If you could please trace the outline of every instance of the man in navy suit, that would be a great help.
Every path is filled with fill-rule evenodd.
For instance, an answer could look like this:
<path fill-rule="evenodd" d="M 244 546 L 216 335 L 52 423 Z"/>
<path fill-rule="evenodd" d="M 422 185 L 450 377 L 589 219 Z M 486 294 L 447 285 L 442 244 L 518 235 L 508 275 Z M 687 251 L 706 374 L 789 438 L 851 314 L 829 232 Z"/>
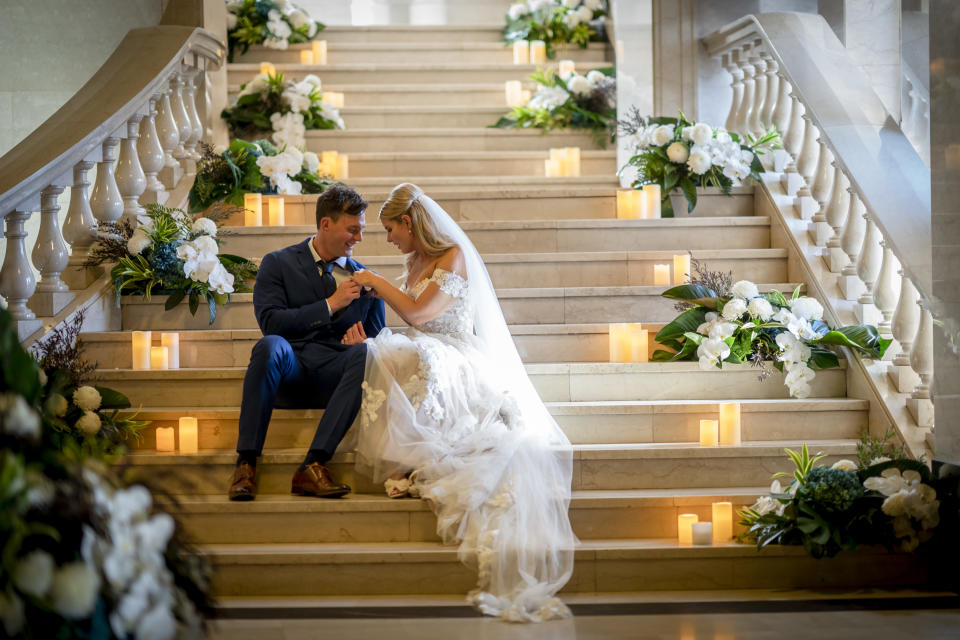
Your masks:
<path fill-rule="evenodd" d="M 333 481 L 326 466 L 360 409 L 366 353 L 363 337 L 376 336 L 385 324 L 384 304 L 350 279 L 353 271 L 365 268 L 350 258 L 355 244 L 361 241 L 367 202 L 352 188 L 334 184 L 318 197 L 316 208 L 317 235 L 295 245 L 265 255 L 261 263 L 254 290 L 254 308 L 263 336 L 254 347 L 244 381 L 237 448 L 238 459 L 228 496 L 232 500 L 253 500 L 256 493 L 256 461 L 262 451 L 273 408 L 325 408 L 307 455 L 292 479 L 292 494 L 339 498 L 349 492 L 351 487 Z"/>

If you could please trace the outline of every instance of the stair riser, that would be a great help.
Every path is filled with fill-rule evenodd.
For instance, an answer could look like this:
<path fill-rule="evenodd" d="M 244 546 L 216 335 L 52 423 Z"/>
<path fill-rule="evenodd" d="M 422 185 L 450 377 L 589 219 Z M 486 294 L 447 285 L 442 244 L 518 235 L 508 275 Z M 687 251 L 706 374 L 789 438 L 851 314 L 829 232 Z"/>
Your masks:
<path fill-rule="evenodd" d="M 494 124 L 502 115 L 506 115 L 509 109 L 480 109 L 448 113 L 413 110 L 401 112 L 357 112 L 345 107 L 341 114 L 348 129 L 407 129 L 434 126 L 448 128 L 479 128 Z M 361 173 L 354 175 L 353 163 L 350 164 L 351 177 L 361 177 Z M 414 175 L 445 175 L 427 172 Z M 487 171 L 477 171 L 475 175 L 487 175 Z M 310 145 L 310 149 L 316 151 L 324 149 Z M 375 175 L 397 175 L 388 173 Z M 375 146 L 368 151 L 378 150 Z"/>
<path fill-rule="evenodd" d="M 592 251 L 641 251 L 662 249 L 681 244 L 689 250 L 750 249 L 768 248 L 770 244 L 770 230 L 768 226 L 733 227 L 719 224 L 718 226 L 698 227 L 678 242 L 676 229 L 668 227 L 655 227 L 639 224 L 627 227 L 605 228 L 583 226 L 575 228 L 515 228 L 483 230 L 468 230 L 469 237 L 480 252 L 531 253 Z M 258 230 L 253 234 L 245 232 L 222 235 L 221 250 L 238 255 L 256 257 L 297 243 L 316 232 L 311 225 L 303 225 L 295 229 L 269 227 Z M 365 255 L 395 255 L 398 249 L 387 241 L 386 234 L 376 219 L 368 219 L 362 242 L 354 247 L 354 256 L 361 260 Z"/>
<path fill-rule="evenodd" d="M 699 438 L 699 419 L 717 419 L 717 410 L 676 414 L 590 413 L 575 416 L 559 414 L 554 410 L 554 417 L 574 444 L 612 444 L 697 442 Z M 744 411 L 741 420 L 743 442 L 779 440 L 823 440 L 833 438 L 856 439 L 867 426 L 867 412 L 861 410 L 816 411 L 783 411 L 757 413 Z M 309 416 L 292 417 L 299 412 L 278 410 L 272 417 L 265 444 L 266 449 L 294 448 L 307 449 L 323 411 L 312 411 Z M 234 411 L 229 418 L 198 418 L 199 448 L 232 450 L 236 445 L 238 414 Z M 155 450 L 155 428 L 177 427 L 179 415 L 171 413 L 160 417 L 146 416 L 152 423 L 140 432 L 142 439 L 131 444 L 131 449 L 149 452 Z"/>
<path fill-rule="evenodd" d="M 537 70 L 537 65 L 514 65 L 510 64 L 487 68 L 473 68 L 469 65 L 440 68 L 382 68 L 368 67 L 354 68 L 330 65 L 322 69 L 321 81 L 326 85 L 374 84 L 415 84 L 427 82 L 444 83 L 504 83 L 510 80 L 526 80 L 529 75 Z M 228 85 L 242 85 L 253 79 L 259 72 L 259 64 L 232 64 L 228 69 Z M 276 64 L 277 71 L 287 76 L 298 79 L 318 70 L 312 65 L 288 64 Z M 578 65 L 578 72 L 585 73 L 590 70 L 608 67 L 609 63 L 599 62 L 590 62 Z"/>
<path fill-rule="evenodd" d="M 499 176 L 544 176 L 544 162 L 548 157 L 549 153 L 545 151 L 535 157 L 513 158 L 472 158 L 438 159 L 426 154 L 421 157 L 398 159 L 350 159 L 350 174 L 352 179 L 368 177 L 397 176 L 400 183 L 407 176 L 465 176 L 476 175 Z M 581 169 L 583 175 L 613 175 L 617 170 L 616 159 L 612 152 L 591 152 L 582 154 Z M 318 145 L 310 148 L 319 153 L 324 148 Z M 393 128 L 400 128 L 408 125 L 396 124 L 387 126 Z"/>
<path fill-rule="evenodd" d="M 367 63 L 367 64 L 381 64 L 388 60 L 391 64 L 409 64 L 413 65 L 426 64 L 513 64 L 513 52 L 511 47 L 504 46 L 494 47 L 462 47 L 455 42 L 445 49 L 413 49 L 402 47 L 382 49 L 364 50 L 333 46 L 328 45 L 327 65 Z M 243 63 L 256 63 L 268 61 L 277 64 L 299 64 L 301 51 L 310 49 L 306 47 L 291 47 L 282 51 L 260 48 L 255 50 L 251 48 L 238 62 Z M 578 47 L 568 49 L 562 57 L 579 63 L 584 62 L 602 63 L 608 56 L 606 48 L 601 45 L 594 45 L 584 51 Z M 326 65 L 315 65 L 310 72 L 323 78 Z M 556 65 L 555 60 L 547 64 Z"/>
<path fill-rule="evenodd" d="M 457 106 L 496 106 L 508 111 L 504 86 L 494 83 L 471 85 L 458 84 L 449 86 L 456 88 L 448 89 L 427 84 L 411 85 L 409 89 L 405 88 L 399 89 L 386 85 L 359 88 L 352 84 L 335 85 L 324 80 L 323 85 L 325 90 L 343 93 L 345 106 L 407 106 L 418 107 Z M 231 105 L 240 92 L 240 84 L 229 86 L 229 100 Z"/>
<path fill-rule="evenodd" d="M 315 39 L 328 41 L 328 47 L 337 44 L 346 44 L 359 42 L 394 43 L 422 43 L 425 38 L 445 42 L 503 42 L 502 28 L 474 27 L 452 28 L 447 27 L 424 29 L 420 28 L 408 29 L 365 27 L 328 27 L 316 35 Z M 255 51 L 264 47 L 251 47 L 250 52 Z"/>
<path fill-rule="evenodd" d="M 484 135 L 487 129 L 476 133 L 472 130 L 461 135 L 432 135 L 428 129 L 411 131 L 410 135 L 398 135 L 394 132 L 384 136 L 378 130 L 368 133 L 353 131 L 352 126 L 349 135 L 342 132 L 312 131 L 307 132 L 307 148 L 314 151 L 335 149 L 342 153 L 385 152 L 445 152 L 455 149 L 466 152 L 489 151 L 545 151 L 555 147 L 579 147 L 585 150 L 599 148 L 589 134 L 513 135 L 507 132 L 500 136 L 500 130 L 489 130 L 498 135 Z M 353 170 L 354 165 L 352 159 L 349 169 Z"/>
<path fill-rule="evenodd" d="M 531 373 L 530 377 L 542 399 L 549 402 L 621 401 L 630 400 L 685 400 L 692 398 L 711 400 L 746 399 L 783 399 L 788 397 L 788 390 L 782 383 L 782 374 L 775 374 L 764 382 L 757 381 L 755 371 L 746 368 L 724 371 L 650 371 L 643 373 Z M 231 373 L 231 377 L 179 378 L 156 372 L 148 376 L 137 376 L 105 370 L 101 373 L 102 382 L 132 398 L 149 398 L 153 407 L 186 407 L 209 408 L 240 406 L 242 394 L 241 376 Z M 842 397 L 845 393 L 845 370 L 835 369 L 819 372 L 811 387 L 811 398 Z"/>

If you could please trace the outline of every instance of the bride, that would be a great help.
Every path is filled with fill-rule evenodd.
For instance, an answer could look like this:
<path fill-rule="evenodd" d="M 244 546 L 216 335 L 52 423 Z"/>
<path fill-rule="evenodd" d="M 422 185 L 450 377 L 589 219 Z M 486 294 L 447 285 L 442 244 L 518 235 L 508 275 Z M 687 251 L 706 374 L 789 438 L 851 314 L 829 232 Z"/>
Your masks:
<path fill-rule="evenodd" d="M 362 405 L 355 431 L 358 469 L 385 483 L 389 496 L 418 495 L 428 500 L 438 519 L 438 532 L 445 543 L 459 543 L 459 559 L 478 572 L 478 583 L 467 599 L 483 613 L 514 621 L 537 621 L 570 616 L 568 608 L 554 595 L 571 578 L 575 538 L 568 519 L 573 456 L 569 441 L 545 408 L 527 376 L 506 325 L 489 277 L 476 248 L 449 215 L 417 186 L 406 182 L 395 187 L 379 213 L 389 241 L 407 256 L 401 290 L 370 271 L 357 271 L 352 278 L 375 292 L 410 326 L 403 334 L 384 330 L 375 338 L 365 340 L 368 346 Z M 356 326 L 344 339 L 358 339 Z"/>

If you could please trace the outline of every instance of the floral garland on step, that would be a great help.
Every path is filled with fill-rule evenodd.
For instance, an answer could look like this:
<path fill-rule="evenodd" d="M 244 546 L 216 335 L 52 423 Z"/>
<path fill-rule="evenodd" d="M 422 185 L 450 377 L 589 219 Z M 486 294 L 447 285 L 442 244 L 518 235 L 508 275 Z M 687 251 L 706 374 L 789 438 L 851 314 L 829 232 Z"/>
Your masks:
<path fill-rule="evenodd" d="M 555 57 L 557 46 L 564 47 L 568 44 L 575 44 L 585 49 L 589 42 L 604 39 L 596 27 L 602 27 L 602 22 L 595 22 L 607 15 L 603 0 L 527 0 L 523 2 L 516 2 L 508 8 L 503 35 L 506 42 L 510 43 L 521 40 L 542 40 L 546 43 L 547 55 L 551 58 Z"/>
<path fill-rule="evenodd" d="M 314 20 L 301 8 L 286 0 L 227 0 L 228 61 L 233 62 L 235 50 L 239 49 L 241 54 L 246 53 L 250 46 L 262 44 L 268 48 L 284 50 L 291 44 L 305 43 L 313 39 L 320 30 L 324 29 L 324 25 Z"/>
<path fill-rule="evenodd" d="M 658 332 L 655 341 L 673 351 L 656 350 L 651 358 L 655 361 L 677 361 L 698 359 L 702 370 L 721 368 L 724 362 L 737 363 L 751 362 L 761 368 L 771 361 L 776 369 L 786 372 L 785 381 L 792 397 L 804 398 L 809 396 L 815 371 L 839 366 L 839 358 L 830 347 L 847 346 L 871 358 L 881 358 L 892 340 L 879 336 L 876 326 L 856 325 L 832 329 L 823 322 L 823 307 L 816 299 L 799 295 L 800 286 L 789 300 L 778 290 L 762 295 L 754 283 L 744 280 L 733 284 L 729 291 L 716 291 L 704 285 L 693 283 L 674 287 L 662 293 L 662 297 L 683 301 L 689 308 Z"/>
<path fill-rule="evenodd" d="M 537 90 L 525 105 L 513 107 L 511 113 L 502 117 L 491 128 L 541 128 L 544 132 L 564 128 L 587 129 L 593 134 L 598 144 L 604 148 L 607 141 L 612 141 L 616 132 L 616 85 L 613 68 L 593 70 L 584 75 L 573 72 L 557 74 L 550 67 L 529 75 L 538 85 Z"/>
<path fill-rule="evenodd" d="M 743 139 L 737 134 L 702 123 L 689 122 L 681 112 L 678 118 L 662 117 L 643 118 L 634 106 L 628 120 L 619 123 L 621 134 L 628 136 L 628 146 L 634 148 L 634 154 L 621 171 L 632 166 L 637 174 L 632 186 L 637 189 L 648 183 L 661 185 L 662 217 L 673 217 L 674 213 L 668 194 L 679 189 L 688 201 L 688 212 L 692 212 L 697 202 L 696 187 L 715 186 L 728 196 L 735 183 L 750 178 L 758 179 L 765 170 L 758 157 L 771 149 L 781 147 L 779 134 L 773 128 L 763 136 L 756 139 L 748 135 Z"/>
<path fill-rule="evenodd" d="M 233 105 L 223 110 L 221 116 L 227 123 L 234 136 L 249 138 L 261 137 L 266 131 L 272 131 L 271 139 L 277 147 L 291 146 L 301 149 L 306 147 L 305 130 L 310 129 L 345 129 L 345 124 L 338 110 L 322 99 L 321 80 L 314 75 L 308 75 L 300 82 L 285 80 L 282 72 L 274 75 L 258 74 L 248 83 L 241 86 L 241 91 Z"/>

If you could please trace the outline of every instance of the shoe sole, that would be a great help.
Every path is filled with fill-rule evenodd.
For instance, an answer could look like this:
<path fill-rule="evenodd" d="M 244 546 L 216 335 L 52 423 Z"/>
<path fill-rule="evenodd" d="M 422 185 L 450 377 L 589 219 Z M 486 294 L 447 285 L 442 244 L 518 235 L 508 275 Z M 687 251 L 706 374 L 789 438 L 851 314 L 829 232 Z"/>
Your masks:
<path fill-rule="evenodd" d="M 314 492 L 303 489 L 291 489 L 291 494 L 301 496 L 324 498 L 340 498 L 350 493 L 350 490 L 340 490 L 323 493 Z"/>
<path fill-rule="evenodd" d="M 232 496 L 228 496 L 230 501 L 252 501 L 256 498 L 254 494 L 242 494 L 240 495 Z"/>

